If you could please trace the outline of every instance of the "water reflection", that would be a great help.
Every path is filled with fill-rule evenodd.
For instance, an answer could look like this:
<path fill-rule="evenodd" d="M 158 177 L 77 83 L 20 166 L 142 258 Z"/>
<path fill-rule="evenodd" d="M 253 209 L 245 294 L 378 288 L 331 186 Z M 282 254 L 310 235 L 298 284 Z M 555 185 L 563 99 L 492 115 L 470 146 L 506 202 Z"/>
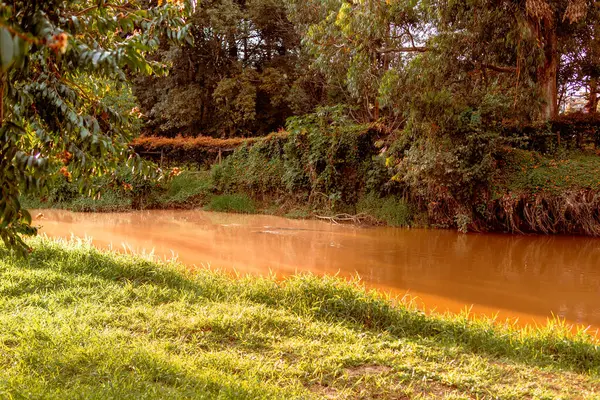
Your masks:
<path fill-rule="evenodd" d="M 455 311 L 474 304 L 474 311 L 490 314 L 500 311 L 500 316 L 518 317 L 525 320 L 556 315 L 581 324 L 600 327 L 600 240 L 590 238 L 461 234 L 449 231 L 381 228 L 368 229 L 328 224 L 320 221 L 297 221 L 268 216 L 250 216 L 194 211 L 149 211 L 108 214 L 85 214 L 43 209 L 44 217 L 36 222 L 43 226 L 42 231 L 52 236 L 92 236 L 96 245 L 119 248 L 122 244 L 136 252 L 153 250 L 157 255 L 170 257 L 173 250 L 182 262 L 191 265 L 209 264 L 213 267 L 237 270 L 242 273 L 263 274 L 273 272 L 283 276 L 303 271 L 351 276 L 358 273 L 368 285 L 398 294 L 408 291 L 422 299 L 426 307 Z"/>

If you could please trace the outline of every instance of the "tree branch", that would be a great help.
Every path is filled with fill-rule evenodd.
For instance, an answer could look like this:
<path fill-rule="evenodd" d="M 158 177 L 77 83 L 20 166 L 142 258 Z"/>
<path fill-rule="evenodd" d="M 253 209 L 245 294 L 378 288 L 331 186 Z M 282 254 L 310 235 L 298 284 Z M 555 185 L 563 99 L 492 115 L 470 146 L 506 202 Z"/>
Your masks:
<path fill-rule="evenodd" d="M 517 71 L 516 67 L 504 66 L 499 66 L 491 64 L 481 64 L 481 68 L 489 69 L 496 72 L 507 73 L 513 73 Z"/>
<path fill-rule="evenodd" d="M 426 52 L 430 50 L 428 47 L 420 46 L 412 46 L 410 47 L 403 47 L 389 48 L 385 48 L 377 49 L 376 51 L 381 54 L 389 53 L 408 52 Z"/>

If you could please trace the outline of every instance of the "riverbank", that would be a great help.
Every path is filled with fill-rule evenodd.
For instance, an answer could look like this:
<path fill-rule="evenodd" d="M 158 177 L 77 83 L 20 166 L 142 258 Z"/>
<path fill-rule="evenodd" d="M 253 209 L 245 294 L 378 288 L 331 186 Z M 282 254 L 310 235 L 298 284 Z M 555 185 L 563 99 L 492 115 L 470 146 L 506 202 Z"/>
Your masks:
<path fill-rule="evenodd" d="M 132 176 L 130 171 L 118 171 L 113 178 L 97 178 L 96 186 L 101 188 L 100 197 L 93 199 L 79 194 L 77 185 L 59 177 L 47 196 L 39 199 L 24 199 L 26 208 L 60 208 L 74 211 L 97 212 L 128 211 L 134 209 L 204 209 L 210 211 L 265 214 L 295 218 L 319 218 L 338 222 L 407 227 L 455 228 L 461 231 L 556 234 L 600 236 L 600 179 L 600 156 L 591 150 L 565 150 L 551 154 L 508 147 L 503 148 L 495 154 L 494 169 L 490 182 L 474 193 L 470 199 L 460 201 L 443 190 L 432 197 L 412 193 L 391 175 L 387 164 L 394 162 L 366 152 L 368 156 L 356 156 L 352 162 L 343 162 L 327 167 L 316 177 L 302 158 L 292 163 L 284 151 L 290 139 L 284 135 L 275 135 L 244 143 L 227 158 L 203 170 L 179 166 L 163 172 L 171 178 L 158 181 L 148 181 Z M 358 149 L 371 143 L 358 135 L 350 136 Z M 320 159 L 343 160 L 345 156 L 319 155 Z"/>
<path fill-rule="evenodd" d="M 375 225 L 406 226 L 423 224 L 414 218 L 412 209 L 403 199 L 394 197 L 380 198 L 372 195 L 362 196 L 355 209 L 340 213 L 330 207 L 327 203 L 314 206 L 307 203 L 305 198 L 287 193 L 268 194 L 264 193 L 251 196 L 243 191 L 218 190 L 211 170 L 180 170 L 176 168 L 177 174 L 166 181 L 148 183 L 130 182 L 121 178 L 120 182 L 103 185 L 99 198 L 92 198 L 79 194 L 76 183 L 66 182 L 53 186 L 49 195 L 40 199 L 26 198 L 22 199 L 23 207 L 30 209 L 63 209 L 78 212 L 122 212 L 140 209 L 201 209 L 209 211 L 272 215 L 295 219 L 319 219 L 320 217 L 338 222 Z"/>
<path fill-rule="evenodd" d="M 31 243 L 35 249 L 29 260 L 15 259 L 2 250 L 0 289 L 4 295 L 0 307 L 2 367 L 0 374 L 2 396 L 85 398 L 183 398 L 194 396 L 230 398 L 458 398 L 467 397 L 513 398 L 593 398 L 600 393 L 600 349 L 589 337 L 575 336 L 558 323 L 542 329 L 518 330 L 460 316 L 427 315 L 401 304 L 394 306 L 389 300 L 339 279 L 298 276 L 277 282 L 270 278 L 232 278 L 219 272 L 200 270 L 192 272 L 176 264 L 159 264 L 145 259 L 102 252 L 81 243 L 58 243 L 35 238 Z"/>

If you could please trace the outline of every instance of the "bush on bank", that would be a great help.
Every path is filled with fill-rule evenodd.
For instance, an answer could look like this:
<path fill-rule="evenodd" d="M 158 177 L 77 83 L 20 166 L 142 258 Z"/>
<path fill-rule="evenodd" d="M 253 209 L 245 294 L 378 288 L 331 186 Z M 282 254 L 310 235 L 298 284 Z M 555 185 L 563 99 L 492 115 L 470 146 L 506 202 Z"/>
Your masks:
<path fill-rule="evenodd" d="M 331 107 L 303 117 L 291 118 L 287 125 L 288 136 L 268 137 L 253 144 L 243 146 L 237 150 L 221 164 L 212 167 L 212 178 L 218 191 L 242 193 L 296 197 L 316 209 L 328 210 L 332 212 L 343 211 L 356 212 L 356 206 L 360 198 L 370 193 L 377 196 L 394 195 L 399 194 L 400 185 L 391 181 L 392 175 L 386 166 L 382 151 L 375 144 L 380 133 L 373 126 L 351 123 L 344 115 L 342 108 Z"/>
<path fill-rule="evenodd" d="M 217 190 L 225 192 L 243 192 L 252 196 L 269 194 L 306 203 L 310 208 L 355 214 L 364 212 L 391 225 L 405 226 L 415 224 L 446 228 L 456 228 L 462 231 L 485 231 L 582 234 L 595 236 L 600 235 L 600 216 L 597 212 L 600 196 L 600 157 L 590 151 L 568 150 L 565 146 L 571 138 L 577 137 L 578 133 L 562 134 L 564 146 L 550 154 L 499 145 L 510 138 L 494 135 L 491 142 L 485 132 L 467 136 L 465 146 L 449 145 L 447 152 L 436 140 L 416 147 L 406 132 L 383 134 L 370 126 L 354 125 L 346 121 L 338 109 L 332 108 L 301 118 L 291 119 L 288 125 L 289 136 L 265 139 L 242 147 L 220 165 L 213 166 L 212 177 Z M 584 118 L 580 124 L 581 131 L 593 136 L 595 120 Z M 534 147 L 538 136 L 532 135 L 526 139 Z M 477 165 L 471 160 L 475 158 L 482 162 Z"/>

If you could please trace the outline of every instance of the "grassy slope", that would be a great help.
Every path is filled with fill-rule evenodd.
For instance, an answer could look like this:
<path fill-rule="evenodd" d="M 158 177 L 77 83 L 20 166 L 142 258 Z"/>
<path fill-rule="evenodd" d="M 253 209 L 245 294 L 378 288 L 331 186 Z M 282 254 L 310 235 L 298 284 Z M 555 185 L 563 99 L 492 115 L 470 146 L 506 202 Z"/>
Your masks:
<path fill-rule="evenodd" d="M 5 250 L 0 250 L 0 397 L 19 398 L 249 398 L 497 398 L 593 398 L 600 395 L 600 349 L 588 339 L 570 337 L 559 327 L 542 331 L 512 331 L 508 328 L 493 328 L 486 322 L 470 323 L 465 317 L 433 317 L 399 306 L 355 286 L 332 278 L 297 277 L 278 283 L 271 279 L 245 278 L 236 280 L 219 273 L 206 271 L 188 272 L 176 265 L 161 265 L 142 259 L 103 253 L 81 244 L 61 244 L 37 239 L 32 243 L 36 249 L 29 261 L 12 258 Z"/>
<path fill-rule="evenodd" d="M 503 192 L 508 191 L 518 194 L 524 193 L 533 194 L 540 192 L 555 194 L 560 194 L 570 190 L 587 189 L 600 190 L 600 156 L 592 152 L 575 152 L 561 156 L 545 156 L 535 152 L 512 149 L 505 152 L 499 165 L 501 169 L 495 183 L 496 191 Z"/>

